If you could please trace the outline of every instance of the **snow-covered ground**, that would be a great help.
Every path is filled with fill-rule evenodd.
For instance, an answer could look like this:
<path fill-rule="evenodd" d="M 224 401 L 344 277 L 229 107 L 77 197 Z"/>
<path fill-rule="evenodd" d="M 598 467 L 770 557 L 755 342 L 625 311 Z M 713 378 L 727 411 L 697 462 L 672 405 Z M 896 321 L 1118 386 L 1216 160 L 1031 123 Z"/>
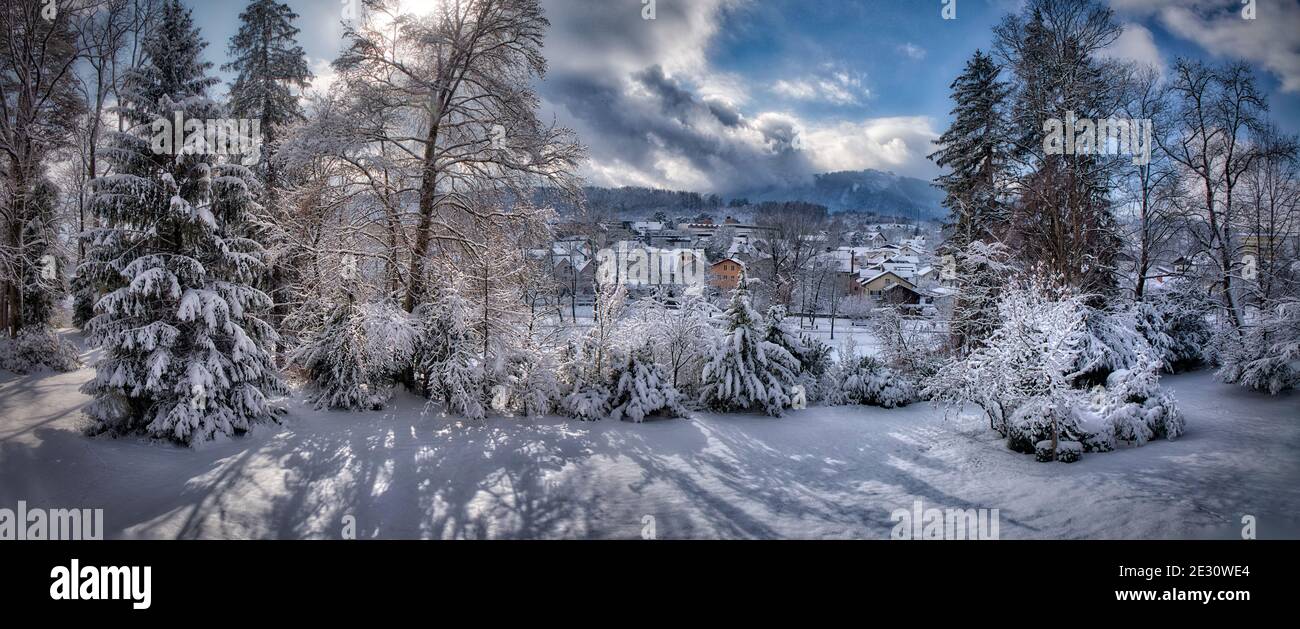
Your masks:
<path fill-rule="evenodd" d="M 1090 456 L 1075 464 L 1044 464 L 1006 450 L 977 418 L 950 416 L 926 404 L 891 410 L 856 407 L 808 409 L 777 419 L 759 416 L 699 414 L 693 418 L 636 424 L 497 417 L 475 425 L 423 413 L 421 399 L 400 395 L 388 411 L 350 414 L 313 411 L 296 400 L 282 425 L 260 428 L 244 438 L 210 443 L 193 450 L 129 439 L 88 438 L 79 433 L 80 408 L 88 399 L 76 390 L 93 372 L 89 367 L 69 374 L 0 375 L 0 506 L 103 507 L 109 538 L 259 538 L 340 537 L 347 516 L 354 516 L 358 537 L 403 538 L 637 538 L 648 514 L 659 538 L 887 538 L 893 525 L 889 513 L 921 499 L 926 508 L 999 508 L 1001 538 L 1149 538 L 1238 536 L 1242 514 L 1257 516 L 1260 537 L 1300 537 L 1300 395 L 1270 398 L 1215 382 L 1208 371 L 1166 378 L 1188 419 L 1188 434 L 1180 440 Z"/>

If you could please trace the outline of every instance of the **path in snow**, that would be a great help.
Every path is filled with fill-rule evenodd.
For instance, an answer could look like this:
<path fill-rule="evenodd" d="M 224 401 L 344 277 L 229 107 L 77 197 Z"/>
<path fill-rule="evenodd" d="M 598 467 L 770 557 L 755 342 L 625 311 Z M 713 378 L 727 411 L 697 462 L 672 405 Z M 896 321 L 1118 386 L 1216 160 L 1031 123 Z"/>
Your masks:
<path fill-rule="evenodd" d="M 493 418 L 476 425 L 421 413 L 421 400 L 401 395 L 389 411 L 369 413 L 316 412 L 296 401 L 285 423 L 191 450 L 130 439 L 86 438 L 77 430 L 86 398 L 76 389 L 93 374 L 89 368 L 68 374 L 0 375 L 0 507 L 102 507 L 109 538 L 268 538 L 339 537 L 345 515 L 355 516 L 358 536 L 391 538 L 580 537 L 639 538 L 645 515 L 653 515 L 659 538 L 887 538 L 893 525 L 888 514 L 920 497 L 928 508 L 1000 508 L 1001 538 L 1236 537 L 1242 514 L 1257 515 L 1260 537 L 1300 537 L 1300 395 L 1269 398 L 1215 382 L 1209 372 L 1167 377 L 1189 421 L 1186 438 L 1086 457 L 1076 464 L 1042 464 L 1006 450 L 979 420 L 950 418 L 927 404 L 892 410 L 854 407 L 806 410 L 778 419 L 746 415 L 708 415 L 642 424 Z"/>

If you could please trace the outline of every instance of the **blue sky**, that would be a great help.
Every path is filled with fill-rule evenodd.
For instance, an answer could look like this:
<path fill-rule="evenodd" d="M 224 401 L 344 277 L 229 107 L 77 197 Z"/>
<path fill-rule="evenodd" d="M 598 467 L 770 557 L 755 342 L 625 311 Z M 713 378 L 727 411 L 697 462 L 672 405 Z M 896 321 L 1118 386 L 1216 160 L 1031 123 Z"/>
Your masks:
<path fill-rule="evenodd" d="M 937 172 L 924 156 L 949 120 L 948 86 L 974 49 L 990 47 L 992 26 L 1020 5 L 1019 0 L 955 0 L 957 20 L 942 19 L 943 0 L 655 0 L 655 20 L 645 20 L 644 0 L 542 0 L 553 26 L 546 43 L 549 75 L 538 83 L 545 117 L 575 129 L 591 154 L 582 172 L 592 183 L 606 185 L 650 185 L 724 192 L 778 184 L 816 172 L 870 168 L 929 178 Z M 1127 31 L 1107 54 L 1168 68 L 1178 55 L 1214 60 L 1245 58 L 1270 96 L 1274 118 L 1287 132 L 1300 132 L 1300 0 L 1256 0 L 1256 20 L 1241 19 L 1241 0 L 1107 0 Z M 331 84 L 328 63 L 340 49 L 344 0 L 286 0 L 300 15 L 301 38 L 323 90 Z M 209 42 L 208 56 L 217 66 L 225 60 L 226 43 L 235 30 L 242 1 L 192 2 L 196 22 Z M 403 0 L 412 10 L 420 11 L 439 0 Z"/>

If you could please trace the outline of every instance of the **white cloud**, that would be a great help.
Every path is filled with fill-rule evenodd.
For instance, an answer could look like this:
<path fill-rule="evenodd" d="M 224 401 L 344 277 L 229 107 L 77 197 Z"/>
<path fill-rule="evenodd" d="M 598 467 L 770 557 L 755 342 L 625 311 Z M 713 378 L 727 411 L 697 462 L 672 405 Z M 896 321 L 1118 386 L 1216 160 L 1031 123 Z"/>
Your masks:
<path fill-rule="evenodd" d="M 310 85 L 307 87 L 306 92 L 313 92 L 323 95 L 328 92 L 338 77 L 329 60 L 321 59 L 309 59 L 309 66 L 313 76 Z"/>
<path fill-rule="evenodd" d="M 1296 33 L 1300 33 L 1300 4 L 1291 0 L 1259 1 L 1254 4 L 1255 19 L 1244 19 L 1242 10 L 1246 7 L 1238 1 L 1208 0 L 1109 0 L 1110 6 L 1120 13 L 1134 19 L 1156 19 L 1173 35 L 1192 42 L 1211 54 L 1224 59 L 1243 59 L 1278 76 L 1285 92 L 1300 92 L 1300 48 L 1297 44 Z"/>
<path fill-rule="evenodd" d="M 898 51 L 905 56 L 913 60 L 922 60 L 926 57 L 927 53 L 925 49 L 910 42 L 908 42 L 898 46 Z"/>
<path fill-rule="evenodd" d="M 1256 4 L 1257 19 L 1245 20 L 1235 11 L 1206 16 L 1192 9 L 1179 6 L 1167 7 L 1160 12 L 1161 20 L 1172 33 L 1196 43 L 1213 55 L 1230 59 L 1240 58 L 1260 65 L 1278 76 L 1284 92 L 1300 92 L 1300 47 L 1296 46 L 1296 34 L 1300 32 L 1300 4 L 1290 1 Z"/>
<path fill-rule="evenodd" d="M 771 87 L 771 91 L 780 96 L 790 99 L 809 102 L 821 102 L 837 105 L 853 105 L 860 104 L 862 99 L 870 98 L 870 91 L 865 87 L 861 76 L 831 65 L 825 65 L 823 75 L 777 80 Z"/>
<path fill-rule="evenodd" d="M 1155 68 L 1164 74 L 1167 67 L 1165 60 L 1161 55 L 1150 30 L 1140 24 L 1128 23 L 1123 26 L 1124 30 L 1121 36 L 1108 47 L 1100 52 L 1100 56 L 1104 57 L 1121 59 L 1135 62 Z"/>
<path fill-rule="evenodd" d="M 828 171 L 869 169 L 891 170 L 899 174 L 927 178 L 935 175 L 935 168 L 924 157 L 935 149 L 933 142 L 939 136 L 928 116 L 872 118 L 860 121 L 848 121 L 819 126 L 809 125 L 803 133 L 802 147 L 810 154 L 812 162 L 819 171 Z"/>

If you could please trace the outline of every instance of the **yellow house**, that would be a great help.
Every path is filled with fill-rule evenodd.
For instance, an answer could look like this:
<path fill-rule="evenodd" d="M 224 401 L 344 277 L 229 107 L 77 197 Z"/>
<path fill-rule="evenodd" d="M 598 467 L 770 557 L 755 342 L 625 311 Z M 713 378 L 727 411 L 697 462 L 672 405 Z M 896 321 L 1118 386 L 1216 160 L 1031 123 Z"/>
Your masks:
<path fill-rule="evenodd" d="M 724 291 L 729 291 L 735 289 L 739 282 L 742 273 L 745 267 L 743 263 L 733 258 L 725 258 L 711 265 L 710 272 L 709 285 Z"/>
<path fill-rule="evenodd" d="M 884 291 L 896 285 L 900 285 L 910 290 L 915 290 L 915 286 L 912 283 L 890 271 L 881 271 L 873 275 L 858 278 L 858 282 L 868 294 L 874 297 L 878 297 L 882 295 Z"/>

